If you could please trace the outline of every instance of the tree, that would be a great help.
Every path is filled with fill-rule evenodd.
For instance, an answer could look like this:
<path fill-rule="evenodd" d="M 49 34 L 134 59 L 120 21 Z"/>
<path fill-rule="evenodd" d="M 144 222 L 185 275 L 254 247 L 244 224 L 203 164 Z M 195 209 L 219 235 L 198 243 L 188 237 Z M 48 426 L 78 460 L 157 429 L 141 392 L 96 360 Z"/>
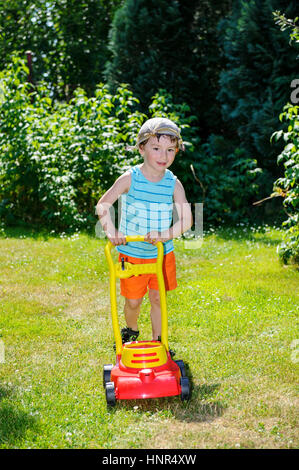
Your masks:
<path fill-rule="evenodd" d="M 179 8 L 178 0 L 171 2 L 164 0 L 157 2 L 153 0 L 128 0 L 116 13 L 112 25 L 110 47 L 112 54 L 112 61 L 108 64 L 106 74 L 108 79 L 108 83 L 115 86 L 122 82 L 130 83 L 139 96 L 143 105 L 147 105 L 156 89 L 164 87 L 167 82 L 178 88 L 178 83 L 174 80 L 178 75 L 181 64 L 179 60 L 183 50 L 177 46 L 187 43 L 187 38 Z M 184 50 L 184 54 L 189 53 Z"/>
<path fill-rule="evenodd" d="M 32 0 L 0 0 L 0 69 L 4 69 L 10 62 L 15 51 L 18 55 L 24 54 L 28 50 L 32 50 L 33 60 L 33 77 L 35 81 L 44 80 L 52 91 L 54 97 L 70 99 L 73 91 L 77 86 L 83 87 L 89 95 L 93 93 L 97 84 L 103 80 L 103 74 L 104 66 L 109 56 L 107 45 L 108 32 L 113 15 L 121 0 Z"/>
<path fill-rule="evenodd" d="M 165 89 L 170 93 L 176 103 L 187 103 L 191 110 L 192 114 L 197 116 L 199 129 L 202 137 L 207 137 L 212 130 L 219 132 L 221 125 L 221 117 L 219 111 L 219 106 L 215 99 L 218 88 L 217 78 L 222 65 L 215 35 L 217 22 L 230 9 L 231 0 L 222 1 L 176 0 L 170 2 L 166 0 L 157 1 L 151 0 L 126 0 L 116 13 L 111 27 L 109 48 L 111 52 L 111 59 L 106 66 L 106 79 L 112 90 L 122 82 L 129 83 L 141 103 L 144 112 L 151 101 L 152 96 L 160 89 Z"/>
<path fill-rule="evenodd" d="M 63 61 L 61 69 L 61 78 L 63 83 L 68 86 L 67 94 L 72 97 L 72 91 L 79 86 L 86 90 L 90 97 L 95 90 L 97 84 L 103 81 L 104 66 L 109 57 L 109 52 L 107 47 L 109 27 L 116 7 L 120 4 L 120 0 L 56 0 L 53 4 L 53 12 L 59 27 L 59 51 Z M 51 56 L 59 52 L 55 49 L 51 51 Z"/>
<path fill-rule="evenodd" d="M 297 2 L 286 0 L 255 0 L 248 2 L 237 0 L 233 5 L 232 13 L 229 18 L 222 20 L 219 25 L 220 40 L 223 44 L 224 55 L 227 61 L 226 69 L 220 73 L 220 90 L 217 98 L 221 104 L 223 119 L 229 122 L 231 129 L 231 136 L 237 140 L 249 156 L 257 159 L 259 166 L 266 170 L 264 174 L 265 191 L 271 190 L 273 177 L 278 176 L 279 170 L 274 162 L 280 147 L 276 144 L 270 144 L 270 139 L 273 129 L 277 127 L 279 113 L 287 99 L 290 92 L 290 84 L 297 72 L 296 57 L 298 53 L 295 47 L 289 48 L 285 35 L 278 32 L 273 21 L 272 11 L 277 8 L 283 8 L 287 14 L 295 13 Z"/>

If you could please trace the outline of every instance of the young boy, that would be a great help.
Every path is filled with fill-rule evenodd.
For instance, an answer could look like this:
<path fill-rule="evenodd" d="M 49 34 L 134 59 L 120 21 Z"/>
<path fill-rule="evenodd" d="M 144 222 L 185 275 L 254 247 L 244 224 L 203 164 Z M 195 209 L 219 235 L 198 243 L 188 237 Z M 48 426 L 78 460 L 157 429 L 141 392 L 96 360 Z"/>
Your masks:
<path fill-rule="evenodd" d="M 175 123 L 165 118 L 153 118 L 146 121 L 141 127 L 137 137 L 137 142 L 134 148 L 138 149 L 144 160 L 142 164 L 133 167 L 118 178 L 110 189 L 102 196 L 97 205 L 97 212 L 106 235 L 119 252 L 119 259 L 123 258 L 130 263 L 148 263 L 155 262 L 157 254 L 156 242 L 161 241 L 164 245 L 164 254 L 163 269 L 166 291 L 177 288 L 174 248 L 172 239 L 178 237 L 192 226 L 192 215 L 182 184 L 169 169 L 179 149 L 185 150 L 179 129 Z M 140 311 L 140 307 L 144 296 L 148 290 L 151 307 L 152 337 L 153 341 L 161 338 L 161 319 L 160 302 L 157 278 L 155 274 L 145 274 L 120 280 L 121 284 L 121 295 L 125 296 L 124 312 L 127 327 L 121 330 L 122 339 L 123 343 L 136 340 L 139 334 L 137 321 Z M 122 201 L 120 227 L 116 229 L 110 217 L 109 208 L 121 195 Z M 144 235 L 146 241 L 126 243 L 125 235 Z M 171 227 L 174 203 L 178 219 Z"/>

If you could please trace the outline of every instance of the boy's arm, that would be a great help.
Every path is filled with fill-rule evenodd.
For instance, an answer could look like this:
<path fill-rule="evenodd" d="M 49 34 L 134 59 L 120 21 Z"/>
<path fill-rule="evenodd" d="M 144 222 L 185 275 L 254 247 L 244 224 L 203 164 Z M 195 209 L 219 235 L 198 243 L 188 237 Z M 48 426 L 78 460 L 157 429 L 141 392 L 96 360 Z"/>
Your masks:
<path fill-rule="evenodd" d="M 153 231 L 149 233 L 145 236 L 145 239 L 150 242 L 154 243 L 158 241 L 166 241 L 178 237 L 192 226 L 193 220 L 191 208 L 186 198 L 185 191 L 183 186 L 181 182 L 177 179 L 176 183 L 173 196 L 176 209 L 177 210 L 178 218 L 177 222 L 171 227 L 167 230 L 160 232 Z"/>
<path fill-rule="evenodd" d="M 191 209 L 191 207 L 186 198 L 185 191 L 183 186 L 181 182 L 177 179 L 174 191 L 174 202 L 177 212 L 178 216 L 178 220 L 169 230 L 170 234 L 169 235 L 169 239 L 177 238 L 178 237 L 185 232 L 191 227 L 193 223 L 193 219 Z"/>
<path fill-rule="evenodd" d="M 119 198 L 121 194 L 128 192 L 131 182 L 131 177 L 129 172 L 126 172 L 118 178 L 108 191 L 102 196 L 98 202 L 96 207 L 96 211 L 99 217 L 100 222 L 108 238 L 113 245 L 117 245 L 126 244 L 125 235 L 116 229 L 115 225 L 111 219 L 110 213 L 110 209 L 114 202 Z"/>

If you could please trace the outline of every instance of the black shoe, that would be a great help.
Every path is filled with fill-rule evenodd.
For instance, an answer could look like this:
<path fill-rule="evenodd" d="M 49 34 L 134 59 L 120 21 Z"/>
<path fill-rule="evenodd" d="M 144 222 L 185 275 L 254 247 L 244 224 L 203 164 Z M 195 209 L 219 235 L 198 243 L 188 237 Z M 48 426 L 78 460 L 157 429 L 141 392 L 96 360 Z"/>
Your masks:
<path fill-rule="evenodd" d="M 169 352 L 172 359 L 175 355 L 176 354 L 174 350 L 170 349 L 169 348 Z M 161 336 L 158 336 L 158 341 L 162 342 L 161 341 Z"/>
<path fill-rule="evenodd" d="M 139 335 L 139 331 L 135 331 L 128 327 L 126 327 L 121 330 L 122 344 L 132 341 L 136 341 Z M 116 349 L 116 347 L 115 342 L 113 346 L 114 352 Z"/>
<path fill-rule="evenodd" d="M 129 342 L 132 341 L 136 341 L 139 335 L 139 331 L 132 330 L 131 328 L 127 327 L 126 327 L 121 330 L 122 342 L 123 343 Z"/>

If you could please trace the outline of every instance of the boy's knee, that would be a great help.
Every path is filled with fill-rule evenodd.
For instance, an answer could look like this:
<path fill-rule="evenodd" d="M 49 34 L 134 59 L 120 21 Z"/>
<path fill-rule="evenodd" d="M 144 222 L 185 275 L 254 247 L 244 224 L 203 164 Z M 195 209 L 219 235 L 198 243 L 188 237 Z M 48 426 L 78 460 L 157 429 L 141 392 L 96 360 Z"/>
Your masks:
<path fill-rule="evenodd" d="M 127 297 L 125 301 L 126 303 L 129 307 L 129 308 L 134 309 L 136 309 L 141 305 L 143 298 L 137 299 L 127 299 Z"/>
<path fill-rule="evenodd" d="M 160 306 L 160 298 L 159 291 L 155 290 L 150 290 L 149 293 L 149 298 L 151 303 L 156 305 L 159 306 Z"/>

